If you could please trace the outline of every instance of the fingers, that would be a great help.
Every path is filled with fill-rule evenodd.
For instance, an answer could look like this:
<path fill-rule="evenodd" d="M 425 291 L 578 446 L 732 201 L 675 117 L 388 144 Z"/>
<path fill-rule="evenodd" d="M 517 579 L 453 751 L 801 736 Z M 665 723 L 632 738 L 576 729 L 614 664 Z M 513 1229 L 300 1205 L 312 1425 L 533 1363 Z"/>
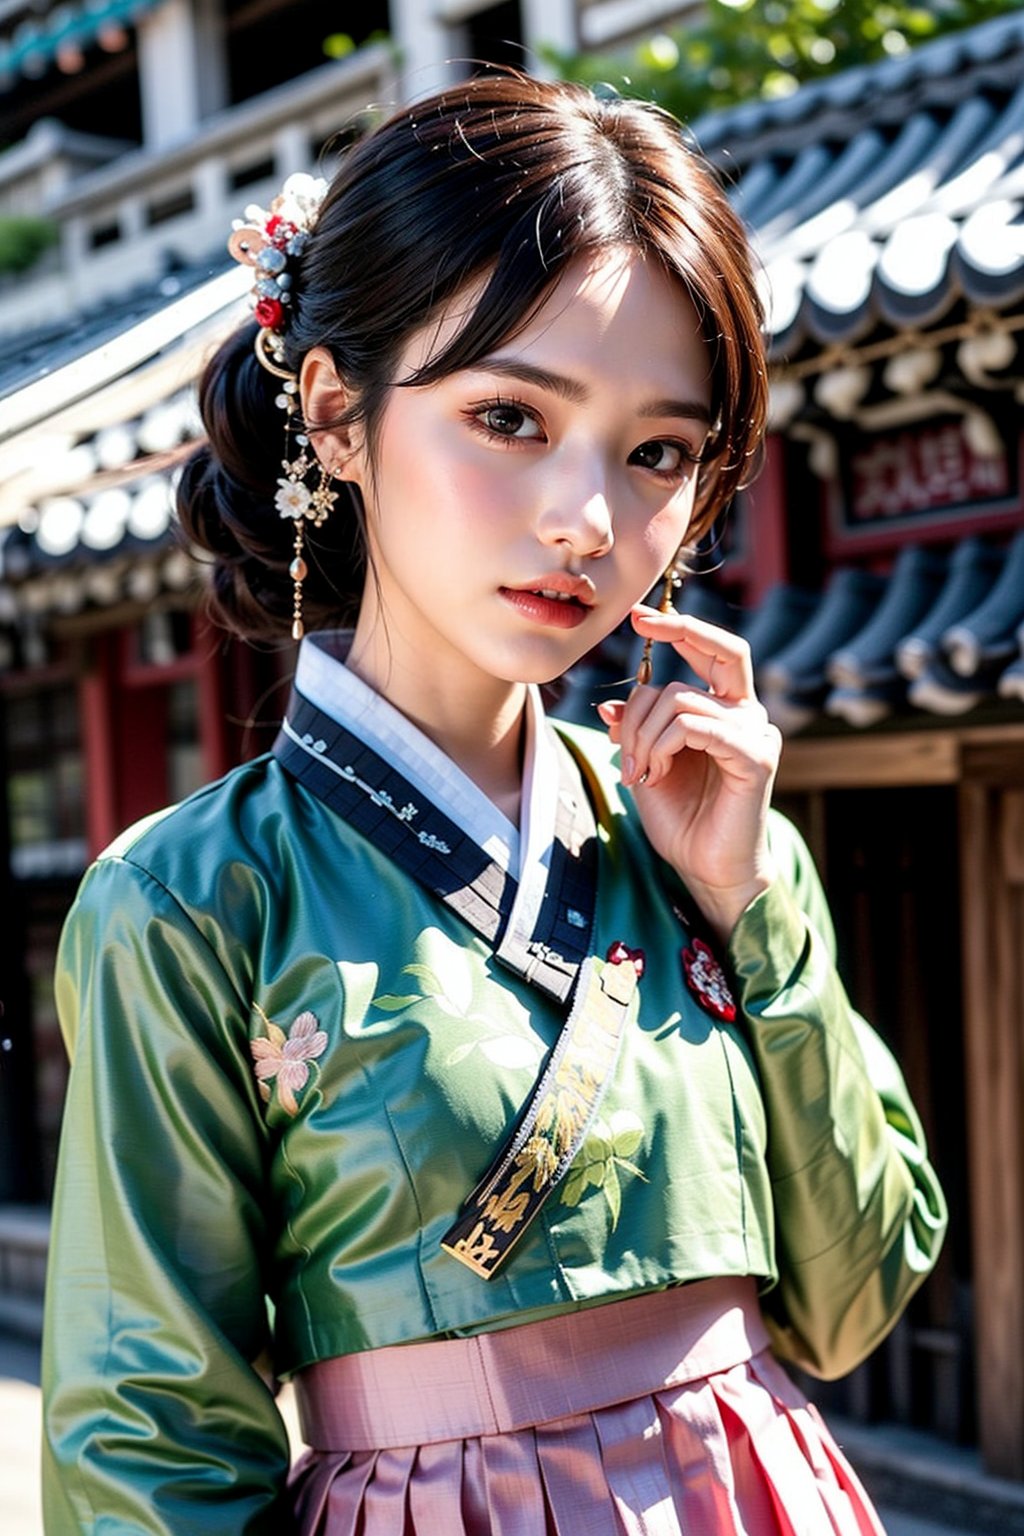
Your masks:
<path fill-rule="evenodd" d="M 632 616 L 634 628 L 642 635 L 672 646 L 706 684 L 708 691 L 682 684 L 635 687 L 626 701 L 604 701 L 598 708 L 613 741 L 620 745 L 622 783 L 631 786 L 655 786 L 671 772 L 676 758 L 685 749 L 702 752 L 738 779 L 762 780 L 776 772 L 782 740 L 756 696 L 749 647 L 742 638 L 693 616 L 661 612 L 639 604 Z"/>
<path fill-rule="evenodd" d="M 673 613 L 664 614 L 639 604 L 633 611 L 632 622 L 637 632 L 658 642 L 671 644 L 708 686 L 716 697 L 737 702 L 756 699 L 750 650 L 745 640 L 719 627 L 688 615 Z"/>
<path fill-rule="evenodd" d="M 627 702 L 606 702 L 598 708 L 614 739 L 621 747 L 621 777 L 624 785 L 653 787 L 670 773 L 678 756 L 685 748 L 705 753 L 737 778 L 761 779 L 775 772 L 781 747 L 781 737 L 761 705 L 753 698 L 734 703 L 683 685 L 671 685 L 663 689 L 644 687 L 634 689 Z"/>

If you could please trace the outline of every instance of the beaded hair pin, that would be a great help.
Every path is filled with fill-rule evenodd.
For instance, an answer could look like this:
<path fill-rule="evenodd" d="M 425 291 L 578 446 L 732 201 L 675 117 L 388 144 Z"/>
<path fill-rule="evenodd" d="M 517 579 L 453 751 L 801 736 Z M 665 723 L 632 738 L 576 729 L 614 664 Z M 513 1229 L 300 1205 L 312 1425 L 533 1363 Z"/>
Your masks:
<path fill-rule="evenodd" d="M 296 263 L 305 251 L 327 189 L 326 180 L 299 173 L 289 177 L 267 211 L 254 203 L 246 208 L 243 218 L 235 220 L 227 249 L 237 261 L 256 270 L 250 298 L 259 328 L 253 348 L 260 365 L 282 384 L 274 403 L 285 412 L 283 477 L 278 480 L 274 503 L 281 517 L 295 520 L 294 555 L 288 570 L 293 583 L 292 638 L 300 640 L 304 632 L 302 613 L 302 584 L 309 571 L 304 556 L 305 522 L 323 525 L 338 496 L 331 488 L 332 473 L 309 451 L 309 438 L 298 415 L 300 405 L 298 379 L 285 360 L 285 341 Z M 319 468 L 319 483 L 311 487 L 305 479 L 314 468 Z"/>

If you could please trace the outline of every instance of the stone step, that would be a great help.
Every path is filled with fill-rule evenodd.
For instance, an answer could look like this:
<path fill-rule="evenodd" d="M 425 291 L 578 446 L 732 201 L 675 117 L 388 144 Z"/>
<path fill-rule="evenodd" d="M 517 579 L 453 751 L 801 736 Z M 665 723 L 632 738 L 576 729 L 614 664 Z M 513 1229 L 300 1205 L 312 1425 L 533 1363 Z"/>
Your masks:
<path fill-rule="evenodd" d="M 977 1451 L 949 1444 L 923 1432 L 892 1425 L 861 1426 L 831 1415 L 828 1424 L 877 1504 L 896 1514 L 923 1519 L 955 1532 L 970 1532 L 972 1536 L 1024 1536 L 1024 1485 L 986 1473 Z"/>

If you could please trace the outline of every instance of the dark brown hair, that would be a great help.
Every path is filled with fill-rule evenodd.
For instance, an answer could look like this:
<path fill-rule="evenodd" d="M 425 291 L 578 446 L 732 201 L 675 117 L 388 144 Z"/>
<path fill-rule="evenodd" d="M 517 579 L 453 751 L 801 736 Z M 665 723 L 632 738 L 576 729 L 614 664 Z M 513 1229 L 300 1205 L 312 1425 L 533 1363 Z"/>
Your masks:
<path fill-rule="evenodd" d="M 479 77 L 401 110 L 346 153 L 297 270 L 286 340 L 288 365 L 297 371 L 310 348 L 325 346 L 356 402 L 351 415 L 362 422 L 371 446 L 406 343 L 472 281 L 486 279 L 481 297 L 455 337 L 406 384 L 427 385 L 478 360 L 525 325 L 569 262 L 584 253 L 620 244 L 639 248 L 682 282 L 696 307 L 712 364 L 712 438 L 699 474 L 692 538 L 698 538 L 748 477 L 764 431 L 767 385 L 758 300 L 746 238 L 711 170 L 685 142 L 679 122 L 654 106 L 508 72 Z M 209 439 L 189 461 L 179 487 L 179 515 L 188 538 L 215 555 L 214 608 L 228 626 L 251 637 L 286 634 L 290 623 L 292 523 L 280 517 L 272 501 L 283 449 L 282 415 L 273 403 L 281 385 L 263 370 L 253 354 L 254 323 L 228 338 L 200 381 L 200 408 Z M 352 622 L 361 595 L 364 571 L 359 494 L 352 487 L 312 541 L 304 598 L 308 628 Z"/>

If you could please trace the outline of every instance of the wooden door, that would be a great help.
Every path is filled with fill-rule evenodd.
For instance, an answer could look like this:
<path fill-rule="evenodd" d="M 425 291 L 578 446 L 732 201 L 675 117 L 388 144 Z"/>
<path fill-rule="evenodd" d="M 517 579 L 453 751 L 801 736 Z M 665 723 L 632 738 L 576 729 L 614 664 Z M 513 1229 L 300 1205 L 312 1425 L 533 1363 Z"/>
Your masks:
<path fill-rule="evenodd" d="M 993 1474 L 1024 1479 L 1024 748 L 1008 755 L 965 755 L 965 777 L 960 792 L 967 1093 L 975 1279 L 979 1436 L 985 1464 Z"/>

